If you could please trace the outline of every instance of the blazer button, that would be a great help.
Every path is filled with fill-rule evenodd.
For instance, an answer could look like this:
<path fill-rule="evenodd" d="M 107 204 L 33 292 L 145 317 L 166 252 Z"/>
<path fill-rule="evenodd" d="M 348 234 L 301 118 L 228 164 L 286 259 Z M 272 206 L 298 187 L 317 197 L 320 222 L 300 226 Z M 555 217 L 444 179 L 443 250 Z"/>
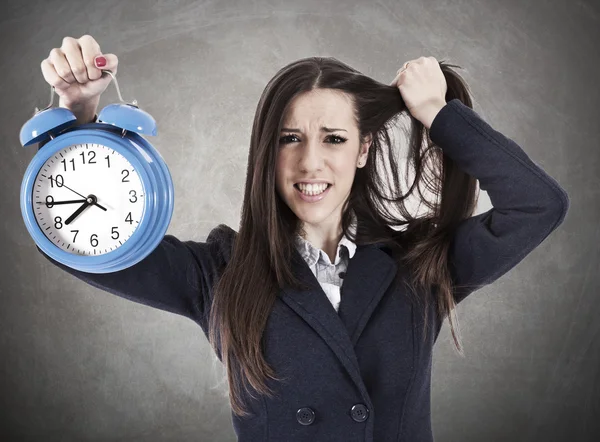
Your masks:
<path fill-rule="evenodd" d="M 351 408 L 350 413 L 353 420 L 357 422 L 362 422 L 366 420 L 368 418 L 369 412 L 368 408 L 363 404 L 358 403 L 360 404 L 356 404 Z"/>
<path fill-rule="evenodd" d="M 303 408 L 298 409 L 296 416 L 299 423 L 303 425 L 308 425 L 312 424 L 315 418 L 315 414 L 313 410 L 312 409 L 307 407 L 303 407 Z"/>

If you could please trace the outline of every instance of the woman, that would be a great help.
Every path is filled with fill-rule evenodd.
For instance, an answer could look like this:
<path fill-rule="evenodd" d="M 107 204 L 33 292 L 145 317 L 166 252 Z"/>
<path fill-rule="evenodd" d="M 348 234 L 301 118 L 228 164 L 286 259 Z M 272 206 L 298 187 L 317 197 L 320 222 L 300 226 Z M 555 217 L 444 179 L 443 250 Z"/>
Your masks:
<path fill-rule="evenodd" d="M 451 312 L 466 296 L 510 271 L 564 221 L 569 204 L 567 193 L 511 140 L 492 128 L 473 111 L 466 83 L 448 66 L 429 56 L 407 62 L 390 85 L 381 84 L 333 58 L 314 57 L 296 61 L 280 70 L 268 84 L 259 101 L 252 130 L 245 189 L 239 233 L 221 223 L 209 233 L 206 242 L 182 241 L 169 234 L 147 258 L 132 267 L 112 274 L 86 274 L 49 259 L 57 266 L 96 287 L 125 298 L 188 317 L 200 325 L 227 370 L 234 428 L 240 441 L 433 441 L 430 417 L 431 355 L 444 318 L 448 316 L 456 348 L 462 351 Z M 102 54 L 98 43 L 88 34 L 77 40 L 68 37 L 41 63 L 44 77 L 61 97 L 61 106 L 71 108 L 81 124 L 93 120 L 100 95 L 111 79 L 102 77 L 100 68 L 116 71 L 118 62 L 115 54 Z M 408 157 L 416 178 L 406 193 L 401 190 L 395 147 L 388 132 L 403 114 L 410 114 L 412 124 Z M 405 206 L 406 198 L 425 183 L 436 198 L 433 202 L 423 199 L 430 212 L 414 217 Z M 477 179 L 495 207 L 476 216 L 472 216 L 476 203 Z"/>

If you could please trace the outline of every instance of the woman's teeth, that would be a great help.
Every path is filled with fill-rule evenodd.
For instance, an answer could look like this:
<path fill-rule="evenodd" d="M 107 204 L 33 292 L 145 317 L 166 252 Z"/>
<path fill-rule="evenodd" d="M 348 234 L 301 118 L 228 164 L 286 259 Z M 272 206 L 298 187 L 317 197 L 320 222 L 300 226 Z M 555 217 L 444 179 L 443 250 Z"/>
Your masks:
<path fill-rule="evenodd" d="M 297 186 L 300 190 L 304 194 L 312 196 L 317 195 L 325 191 L 329 185 L 325 183 L 321 184 L 302 184 L 301 183 L 297 184 Z"/>

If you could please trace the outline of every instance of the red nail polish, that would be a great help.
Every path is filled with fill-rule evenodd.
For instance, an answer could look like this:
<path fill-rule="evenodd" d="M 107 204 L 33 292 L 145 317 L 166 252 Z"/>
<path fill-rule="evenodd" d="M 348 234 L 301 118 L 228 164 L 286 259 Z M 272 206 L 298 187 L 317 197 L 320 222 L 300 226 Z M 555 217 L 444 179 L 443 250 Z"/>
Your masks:
<path fill-rule="evenodd" d="M 106 61 L 105 57 L 101 56 L 100 56 L 96 58 L 95 61 L 97 67 L 102 67 L 106 65 Z"/>

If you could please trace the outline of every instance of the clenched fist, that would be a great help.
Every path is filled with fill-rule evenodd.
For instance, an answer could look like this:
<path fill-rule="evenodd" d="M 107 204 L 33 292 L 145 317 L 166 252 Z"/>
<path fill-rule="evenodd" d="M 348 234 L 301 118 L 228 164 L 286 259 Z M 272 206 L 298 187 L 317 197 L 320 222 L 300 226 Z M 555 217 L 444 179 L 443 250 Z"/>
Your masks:
<path fill-rule="evenodd" d="M 44 59 L 41 64 L 42 73 L 47 83 L 54 87 L 57 94 L 61 99 L 61 105 L 72 109 L 80 109 L 91 106 L 95 109 L 99 101 L 99 97 L 106 89 L 112 79 L 110 75 L 106 74 L 102 75 L 101 69 L 109 69 L 116 75 L 118 63 L 118 57 L 113 54 L 102 54 L 100 47 L 96 40 L 91 35 L 84 35 L 78 39 L 70 37 L 64 37 L 61 48 L 53 48 L 50 52 L 48 58 Z"/>

